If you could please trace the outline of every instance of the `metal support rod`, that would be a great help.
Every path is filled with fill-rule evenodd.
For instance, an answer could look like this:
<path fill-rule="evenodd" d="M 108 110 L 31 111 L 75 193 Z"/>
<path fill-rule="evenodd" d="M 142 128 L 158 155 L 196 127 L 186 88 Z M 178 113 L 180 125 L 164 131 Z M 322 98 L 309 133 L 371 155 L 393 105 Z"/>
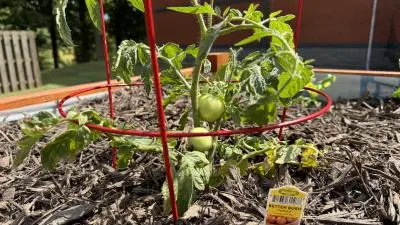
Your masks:
<path fill-rule="evenodd" d="M 100 11 L 101 17 L 101 25 L 102 39 L 103 49 L 104 61 L 106 72 L 106 76 L 107 84 L 110 85 L 111 83 L 111 71 L 110 67 L 108 51 L 108 47 L 106 35 L 106 29 L 105 20 L 104 7 L 103 0 L 99 0 Z M 109 85 L 108 90 L 109 106 L 110 116 L 113 120 L 115 116 L 113 101 L 112 91 L 110 86 Z M 117 155 L 117 151 L 115 147 L 114 146 L 112 149 L 112 166 L 115 170 L 116 168 Z"/>
<path fill-rule="evenodd" d="M 369 37 L 368 47 L 366 59 L 366 70 L 369 70 L 370 68 L 371 57 L 372 47 L 374 36 L 376 20 L 376 16 L 378 0 L 373 0 L 373 4 L 372 11 L 370 28 Z"/>
<path fill-rule="evenodd" d="M 153 78 L 155 89 L 157 107 L 161 141 L 162 143 L 164 164 L 165 168 L 170 200 L 171 204 L 172 215 L 175 223 L 179 218 L 177 204 L 175 198 L 172 169 L 169 156 L 168 143 L 166 122 L 163 105 L 162 93 L 162 89 L 160 81 L 159 72 L 159 67 L 157 59 L 157 52 L 154 23 L 152 3 L 152 0 L 144 0 L 146 27 L 151 56 L 151 63 L 153 71 Z"/>

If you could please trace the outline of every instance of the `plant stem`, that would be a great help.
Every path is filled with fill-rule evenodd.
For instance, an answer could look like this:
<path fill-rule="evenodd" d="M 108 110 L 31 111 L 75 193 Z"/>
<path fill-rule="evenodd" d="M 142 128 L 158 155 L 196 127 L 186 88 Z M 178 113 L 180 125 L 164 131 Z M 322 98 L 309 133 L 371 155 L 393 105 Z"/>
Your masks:
<path fill-rule="evenodd" d="M 200 126 L 200 120 L 198 114 L 198 90 L 201 68 L 203 59 L 199 58 L 197 58 L 195 64 L 192 77 L 192 82 L 190 96 L 191 94 L 192 111 L 192 115 L 194 123 L 195 128 L 196 127 Z"/>
<path fill-rule="evenodd" d="M 205 24 L 204 18 L 203 18 L 202 14 L 196 14 L 196 17 L 200 27 L 202 37 L 204 35 L 207 30 L 207 28 Z M 194 6 L 198 6 L 199 4 L 197 0 L 191 0 L 192 5 Z"/>
<path fill-rule="evenodd" d="M 212 14 L 208 14 L 208 22 L 207 20 L 208 24 L 209 29 L 212 25 L 213 19 L 213 15 Z M 210 3 L 211 7 L 214 8 L 214 0 L 211 0 Z"/>
<path fill-rule="evenodd" d="M 167 58 L 162 56 L 160 56 L 158 57 L 168 63 L 170 67 L 174 70 L 175 73 L 178 77 L 183 83 L 186 87 L 187 89 L 191 89 L 191 86 L 187 81 L 184 76 L 180 71 L 180 70 L 177 69 L 170 59 Z"/>

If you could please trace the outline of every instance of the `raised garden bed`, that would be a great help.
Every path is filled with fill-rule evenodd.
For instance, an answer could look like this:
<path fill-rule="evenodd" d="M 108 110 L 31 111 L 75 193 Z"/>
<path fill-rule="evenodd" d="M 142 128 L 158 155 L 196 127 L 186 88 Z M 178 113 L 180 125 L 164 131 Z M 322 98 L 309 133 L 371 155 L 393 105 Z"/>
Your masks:
<path fill-rule="evenodd" d="M 303 224 L 384 224 L 386 214 L 386 224 L 393 224 L 400 219 L 400 204 L 399 200 L 400 184 L 400 117 L 399 111 L 400 102 L 392 100 L 382 102 L 372 99 L 361 99 L 354 101 L 339 101 L 325 117 L 284 130 L 284 139 L 289 141 L 303 138 L 313 142 L 325 152 L 317 168 L 305 170 L 289 169 L 291 183 L 310 193 Z M 161 154 L 135 154 L 134 163 L 125 170 L 116 172 L 110 167 L 111 149 L 107 142 L 103 141 L 93 143 L 79 155 L 77 160 L 59 165 L 50 173 L 42 169 L 37 150 L 33 151 L 31 158 L 24 166 L 12 171 L 10 166 L 16 150 L 16 143 L 22 135 L 17 123 L 1 124 L 0 131 L 0 144 L 3 146 L 0 151 L 0 192 L 2 196 L 0 203 L 0 224 L 38 224 L 52 215 L 60 215 L 61 211 L 76 221 L 71 224 L 164 224 L 172 220 L 162 215 L 162 199 L 160 190 L 165 177 Z M 186 224 L 262 224 L 266 202 L 265 198 L 270 187 L 275 185 L 274 179 L 259 175 L 249 170 L 248 176 L 234 180 L 229 179 L 223 185 L 198 193 L 197 200 L 184 217 Z M 140 129 L 157 130 L 157 114 L 153 109 L 154 99 L 147 96 L 142 88 L 135 88 L 117 91 L 115 96 L 117 119 Z M 184 106 L 188 104 L 187 100 L 182 100 L 166 108 L 167 122 L 170 129 L 175 129 L 179 126 L 177 122 Z M 108 114 L 107 98 L 81 102 L 79 108 L 91 107 L 104 114 Z M 316 109 L 293 106 L 288 113 L 289 119 Z M 263 133 L 270 138 L 277 135 L 272 133 Z M 67 211 L 73 207 L 78 207 L 77 211 Z M 57 128 L 53 133 L 60 132 Z"/>

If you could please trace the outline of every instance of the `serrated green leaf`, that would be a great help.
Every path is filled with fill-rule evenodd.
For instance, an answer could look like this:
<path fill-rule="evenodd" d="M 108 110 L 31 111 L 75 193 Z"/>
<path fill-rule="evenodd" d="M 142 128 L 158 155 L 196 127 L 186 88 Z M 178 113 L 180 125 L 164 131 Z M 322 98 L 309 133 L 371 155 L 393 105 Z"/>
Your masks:
<path fill-rule="evenodd" d="M 296 16 L 292 14 L 286 14 L 288 15 L 281 16 L 277 18 L 279 21 L 286 22 L 293 20 Z"/>
<path fill-rule="evenodd" d="M 181 164 L 181 168 L 182 168 L 186 167 L 201 168 L 209 164 L 209 162 L 206 156 L 203 152 L 195 151 L 190 151 L 192 152 L 188 152 L 182 157 Z"/>
<path fill-rule="evenodd" d="M 192 57 L 196 58 L 198 54 L 199 48 L 197 47 L 193 44 L 191 45 L 190 45 L 185 49 L 186 53 L 191 55 Z"/>
<path fill-rule="evenodd" d="M 310 147 L 303 148 L 301 155 L 301 166 L 307 168 L 315 168 L 318 166 L 318 162 L 317 160 L 319 152 L 315 147 L 314 145 L 310 144 L 309 145 Z"/>
<path fill-rule="evenodd" d="M 99 5 L 98 0 L 85 0 L 86 6 L 88 10 L 89 14 L 90 17 L 92 21 L 96 28 L 100 31 L 102 30 L 101 27 L 102 27 L 101 20 L 100 6 Z"/>
<path fill-rule="evenodd" d="M 164 202 L 163 200 L 164 213 L 165 215 L 169 215 L 171 210 L 171 202 L 169 192 L 168 183 L 167 185 L 167 180 L 165 180 L 162 186 L 161 192 L 163 197 Z M 176 171 L 172 166 L 173 179 L 173 183 L 175 198 L 178 196 L 178 176 Z"/>
<path fill-rule="evenodd" d="M 273 13 L 270 15 L 270 19 L 269 28 L 272 30 L 278 35 L 285 39 L 289 46 L 293 49 L 294 47 L 293 35 L 293 31 L 291 27 L 286 21 L 289 17 L 282 17 L 274 18 Z M 275 50 L 275 51 L 279 50 L 280 45 L 281 46 L 285 46 L 280 39 L 275 36 L 272 36 L 271 41 L 271 48 Z M 287 50 L 289 49 L 284 49 Z"/>
<path fill-rule="evenodd" d="M 392 97 L 395 98 L 400 98 L 400 86 L 394 93 L 393 91 Z"/>
<path fill-rule="evenodd" d="M 297 71 L 300 72 L 296 75 L 291 75 L 287 72 L 283 72 L 279 77 L 278 90 L 280 90 L 279 97 L 282 98 L 292 98 L 298 94 L 298 92 L 302 90 L 311 80 L 314 74 L 312 70 L 306 66 L 299 65 Z"/>
<path fill-rule="evenodd" d="M 145 10 L 143 0 L 128 0 L 128 1 L 131 5 L 132 6 L 136 9 L 140 10 L 142 12 L 146 11 Z"/>
<path fill-rule="evenodd" d="M 277 152 L 275 163 L 280 165 L 287 164 L 298 164 L 299 162 L 299 156 L 301 155 L 302 151 L 300 147 L 296 145 L 292 145 L 288 146 L 283 146 L 278 149 Z"/>
<path fill-rule="evenodd" d="M 53 13 L 56 17 L 56 23 L 57 29 L 61 38 L 67 46 L 74 46 L 71 35 L 71 31 L 66 20 L 66 16 L 65 11 L 68 1 L 69 0 L 56 0 L 54 4 Z"/>
<path fill-rule="evenodd" d="M 248 73 L 249 80 L 247 84 L 248 84 L 248 89 L 254 94 L 263 95 L 267 87 L 266 81 L 261 72 L 261 67 L 257 65 L 255 65 L 245 71 L 245 73 Z"/>
<path fill-rule="evenodd" d="M 228 64 L 224 64 L 226 65 L 223 65 L 219 68 L 215 74 L 215 77 L 217 81 L 225 81 L 226 79 L 229 68 Z"/>
<path fill-rule="evenodd" d="M 146 92 L 149 93 L 151 89 L 152 81 L 151 82 L 152 74 L 152 68 L 150 63 L 146 63 L 150 60 L 144 60 L 144 56 L 148 59 L 150 58 L 150 54 L 148 46 L 142 43 L 137 43 L 131 40 L 124 40 L 120 45 L 118 49 L 116 58 L 113 66 L 113 70 L 119 73 L 120 77 L 125 83 L 130 84 L 131 82 L 131 77 L 134 75 L 140 75 L 145 87 Z M 146 62 L 144 65 L 141 61 Z"/>
<path fill-rule="evenodd" d="M 127 168 L 132 157 L 132 153 L 133 153 L 131 148 L 126 148 L 126 147 L 124 148 L 118 148 L 117 151 L 117 169 L 122 169 Z"/>
<path fill-rule="evenodd" d="M 224 17 L 226 17 L 227 16 L 230 10 L 230 8 L 228 5 L 227 9 L 226 7 L 222 15 Z"/>
<path fill-rule="evenodd" d="M 261 21 L 263 17 L 263 13 L 260 11 L 255 10 L 258 8 L 259 4 L 252 4 L 254 3 L 250 4 L 248 8 L 245 12 L 245 18 L 247 18 L 255 22 L 261 22 Z"/>
<path fill-rule="evenodd" d="M 273 35 L 272 34 L 272 32 L 268 30 L 256 30 L 252 35 L 242 40 L 235 44 L 235 46 L 240 46 L 248 44 L 256 41 L 260 41 L 261 39 L 265 37 Z"/>
<path fill-rule="evenodd" d="M 178 176 L 178 184 L 177 199 L 177 203 L 179 216 L 183 216 L 184 214 L 191 205 L 193 201 L 195 195 L 194 184 L 193 175 L 190 169 L 184 169 L 179 171 Z"/>
<path fill-rule="evenodd" d="M 282 10 L 278 10 L 278 11 L 273 12 L 270 14 L 270 18 L 273 18 L 281 14 L 282 12 Z"/>
<path fill-rule="evenodd" d="M 69 130 L 63 133 L 58 136 L 53 140 L 46 145 L 41 151 L 41 160 L 44 167 L 49 170 L 53 169 L 59 161 L 64 160 L 71 160 L 75 159 L 76 155 L 88 145 L 99 138 L 102 135 L 96 131 L 91 132 L 89 129 L 84 129 L 84 127 L 80 127 L 79 129 Z"/>
<path fill-rule="evenodd" d="M 255 123 L 258 125 L 262 126 L 275 121 L 276 120 L 277 112 L 277 105 L 276 103 L 277 99 L 276 92 L 272 88 L 268 88 L 265 93 L 263 97 L 259 98 L 256 103 L 247 106 L 243 113 L 243 119 L 246 124 L 251 124 Z"/>
<path fill-rule="evenodd" d="M 22 164 L 23 162 L 29 154 L 33 145 L 40 140 L 40 139 L 43 135 L 41 134 L 39 134 L 35 136 L 25 136 L 21 139 L 19 140 L 17 144 L 19 148 L 16 153 L 16 155 L 13 164 L 13 168 L 14 168 Z"/>
<path fill-rule="evenodd" d="M 229 11 L 229 12 L 228 16 L 233 17 L 242 17 L 243 15 L 241 11 L 237 9 L 231 8 Z"/>
<path fill-rule="evenodd" d="M 161 54 L 166 57 L 171 59 L 177 56 L 178 53 L 182 52 L 182 50 L 179 46 L 178 44 L 172 43 L 168 43 L 166 44 L 160 48 L 161 50 Z"/>
<path fill-rule="evenodd" d="M 83 114 L 79 114 L 78 117 L 78 123 L 79 125 L 83 125 L 87 123 L 88 122 L 88 118 L 87 116 Z"/>
<path fill-rule="evenodd" d="M 208 3 L 204 3 L 204 5 L 191 6 L 185 7 L 167 7 L 167 9 L 178 12 L 182 13 L 195 14 L 208 14 L 215 15 L 215 12 L 213 8 Z"/>

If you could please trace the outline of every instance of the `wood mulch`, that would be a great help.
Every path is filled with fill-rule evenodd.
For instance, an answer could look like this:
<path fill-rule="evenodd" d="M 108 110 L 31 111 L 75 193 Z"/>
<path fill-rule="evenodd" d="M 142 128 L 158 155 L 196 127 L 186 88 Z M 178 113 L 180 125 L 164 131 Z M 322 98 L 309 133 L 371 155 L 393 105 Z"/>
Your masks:
<path fill-rule="evenodd" d="M 303 138 L 313 142 L 326 153 L 319 160 L 318 168 L 302 171 L 289 167 L 291 183 L 310 193 L 309 199 L 302 224 L 352 224 L 357 225 L 400 224 L 400 102 L 393 100 L 382 101 L 364 98 L 353 101 L 339 100 L 324 117 L 285 129 L 284 138 L 288 141 Z M 162 205 L 161 186 L 165 178 L 161 156 L 152 154 L 135 154 L 134 161 L 127 170 L 115 172 L 110 166 L 111 150 L 107 141 L 100 141 L 92 144 L 80 154 L 74 162 L 60 164 L 52 173 L 42 169 L 38 150 L 44 143 L 38 143 L 31 155 L 30 159 L 17 169 L 11 170 L 12 160 L 16 151 L 16 143 L 22 135 L 17 123 L 0 124 L 0 224 L 114 224 L 170 224 L 172 219 L 163 215 Z M 217 189 L 212 188 L 197 194 L 196 201 L 180 223 L 185 224 L 205 224 L 209 225 L 230 224 L 254 225 L 263 223 L 268 188 L 275 186 L 274 180 L 251 173 L 235 181 L 228 181 Z M 141 87 L 128 90 L 118 91 L 115 96 L 117 119 L 128 126 L 144 130 L 157 130 L 157 116 L 154 105 L 154 99 L 147 97 Z M 188 103 L 184 99 L 166 109 L 169 129 L 176 129 L 180 126 L 177 121 Z M 92 107 L 107 116 L 107 102 L 106 97 L 80 103 L 80 108 Z M 288 114 L 289 120 L 316 109 L 295 107 Z M 266 134 L 276 136 L 276 132 Z"/>

